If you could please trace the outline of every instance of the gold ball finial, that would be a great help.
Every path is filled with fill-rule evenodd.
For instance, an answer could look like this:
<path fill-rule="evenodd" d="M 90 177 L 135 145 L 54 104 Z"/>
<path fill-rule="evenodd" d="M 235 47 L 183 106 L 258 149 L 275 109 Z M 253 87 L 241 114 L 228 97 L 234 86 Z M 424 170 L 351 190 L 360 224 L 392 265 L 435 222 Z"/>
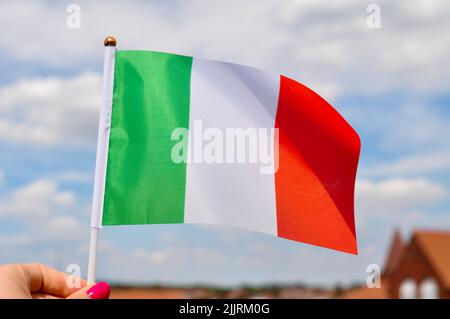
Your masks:
<path fill-rule="evenodd" d="M 104 46 L 116 46 L 117 42 L 115 38 L 110 36 L 109 36 L 105 38 L 104 42 Z"/>

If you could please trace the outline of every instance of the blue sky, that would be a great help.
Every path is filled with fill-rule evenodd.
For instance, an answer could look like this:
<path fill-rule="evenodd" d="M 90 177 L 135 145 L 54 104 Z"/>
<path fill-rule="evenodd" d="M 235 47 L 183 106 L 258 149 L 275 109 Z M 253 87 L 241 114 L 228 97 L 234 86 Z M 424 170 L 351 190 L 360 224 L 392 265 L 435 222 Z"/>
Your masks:
<path fill-rule="evenodd" d="M 356 215 L 359 255 L 355 256 L 226 227 L 195 225 L 142 226 L 104 228 L 101 236 L 98 275 L 110 281 L 189 283 L 210 283 L 226 285 L 275 282 L 331 285 L 365 280 L 367 264 L 383 264 L 392 229 L 400 228 L 405 235 L 417 228 L 450 229 L 450 63 L 449 4 L 445 1 L 309 1 L 164 1 L 58 1 L 2 1 L 0 5 L 0 205 L 0 263 L 40 261 L 63 269 L 70 263 L 80 264 L 84 273 L 87 261 L 88 229 L 95 159 L 96 134 L 100 94 L 103 40 L 106 35 L 116 35 L 119 49 L 145 49 L 172 52 L 250 65 L 282 73 L 298 79 L 332 103 L 360 134 L 362 141 L 362 154 L 357 178 Z M 381 7 L 381 29 L 368 29 L 366 6 L 375 2 Z M 67 5 L 77 3 L 81 10 L 81 29 L 67 28 Z"/>

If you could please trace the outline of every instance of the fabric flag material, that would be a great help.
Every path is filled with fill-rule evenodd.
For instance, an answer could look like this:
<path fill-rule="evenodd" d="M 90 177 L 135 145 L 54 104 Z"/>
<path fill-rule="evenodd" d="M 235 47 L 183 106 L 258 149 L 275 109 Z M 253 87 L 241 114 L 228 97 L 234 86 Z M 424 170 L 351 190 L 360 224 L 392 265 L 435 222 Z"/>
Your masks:
<path fill-rule="evenodd" d="M 104 83 L 111 97 L 105 98 L 104 129 L 98 134 L 105 146 L 98 154 L 95 189 L 99 202 L 93 213 L 92 226 L 113 225 L 186 223 L 208 223 L 228 225 L 355 254 L 357 250 L 354 216 L 354 185 L 360 149 L 360 140 L 356 132 L 325 100 L 308 88 L 289 78 L 246 66 L 151 51 L 113 51 L 111 62 L 111 83 Z M 271 140 L 270 153 L 274 157 L 276 169 L 271 173 L 262 174 L 262 163 L 246 161 L 231 164 L 224 155 L 208 160 L 202 157 L 202 151 L 207 152 L 207 142 L 224 134 L 231 128 L 253 129 L 267 128 L 273 131 L 263 133 Z M 174 139 L 174 132 L 180 128 L 188 132 L 187 140 Z M 211 128 L 209 138 L 201 140 L 202 133 Z M 173 152 L 182 157 L 183 161 L 174 161 Z"/>

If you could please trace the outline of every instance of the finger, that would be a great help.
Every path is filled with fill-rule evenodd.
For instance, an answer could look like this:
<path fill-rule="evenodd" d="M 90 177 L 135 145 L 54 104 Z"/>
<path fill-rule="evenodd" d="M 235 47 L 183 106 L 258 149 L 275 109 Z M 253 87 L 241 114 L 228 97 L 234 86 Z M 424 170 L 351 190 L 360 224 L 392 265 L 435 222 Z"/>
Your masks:
<path fill-rule="evenodd" d="M 68 299 L 108 299 L 111 291 L 109 284 L 105 282 L 99 282 L 91 286 L 86 286 L 78 291 L 66 298 Z"/>
<path fill-rule="evenodd" d="M 23 264 L 25 265 L 20 265 L 24 273 L 28 280 L 29 289 L 31 293 L 43 293 L 63 297 L 67 297 L 86 285 L 86 281 L 80 279 L 80 287 L 70 287 L 67 283 L 68 274 L 61 272 L 56 270 L 45 265 L 39 264 Z"/>
<path fill-rule="evenodd" d="M 37 294 L 32 294 L 32 298 L 35 299 L 61 299 L 63 298 L 47 294 L 41 293 L 35 293 Z"/>
<path fill-rule="evenodd" d="M 90 299 L 90 298 L 87 292 L 91 286 L 86 286 L 82 288 L 68 296 L 66 299 Z"/>

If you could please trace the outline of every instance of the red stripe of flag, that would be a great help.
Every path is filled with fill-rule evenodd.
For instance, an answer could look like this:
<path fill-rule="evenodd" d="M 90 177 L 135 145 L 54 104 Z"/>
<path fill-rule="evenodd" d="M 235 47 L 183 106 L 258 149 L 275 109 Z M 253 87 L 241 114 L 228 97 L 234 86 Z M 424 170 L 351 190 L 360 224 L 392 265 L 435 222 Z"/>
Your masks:
<path fill-rule="evenodd" d="M 318 95 L 303 85 L 282 75 L 280 81 L 280 93 L 275 125 L 279 130 L 279 168 L 275 176 L 278 235 L 285 238 L 356 254 L 357 250 L 354 216 L 354 189 L 356 173 L 360 150 L 360 140 L 358 135 L 333 107 Z"/>

